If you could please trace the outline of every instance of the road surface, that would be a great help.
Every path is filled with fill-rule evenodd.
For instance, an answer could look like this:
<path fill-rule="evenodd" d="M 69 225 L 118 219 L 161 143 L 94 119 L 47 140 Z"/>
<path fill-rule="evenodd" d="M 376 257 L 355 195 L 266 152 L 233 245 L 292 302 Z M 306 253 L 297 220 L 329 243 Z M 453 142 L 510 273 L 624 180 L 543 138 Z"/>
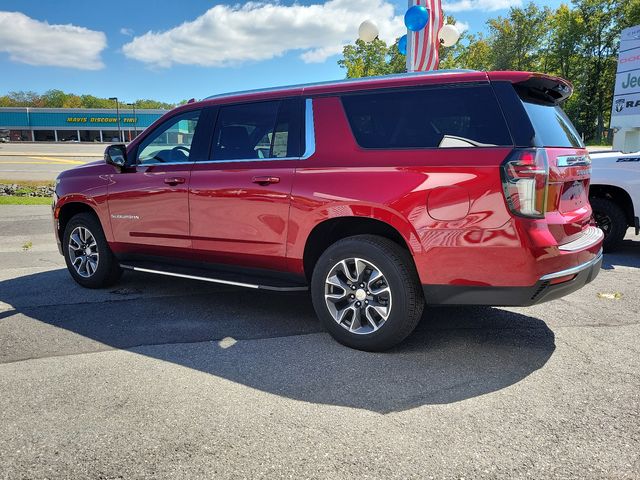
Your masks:
<path fill-rule="evenodd" d="M 103 290 L 83 290 L 72 281 L 52 239 L 49 207 L 0 206 L 0 479 L 266 478 L 335 479 L 510 479 L 521 478 L 640 479 L 640 241 L 630 235 L 621 253 L 606 256 L 603 270 L 593 283 L 566 298 L 529 308 L 428 308 L 416 332 L 404 344 L 386 353 L 365 353 L 342 347 L 321 330 L 307 294 L 274 294 L 141 274 L 126 274 L 119 285 Z"/>

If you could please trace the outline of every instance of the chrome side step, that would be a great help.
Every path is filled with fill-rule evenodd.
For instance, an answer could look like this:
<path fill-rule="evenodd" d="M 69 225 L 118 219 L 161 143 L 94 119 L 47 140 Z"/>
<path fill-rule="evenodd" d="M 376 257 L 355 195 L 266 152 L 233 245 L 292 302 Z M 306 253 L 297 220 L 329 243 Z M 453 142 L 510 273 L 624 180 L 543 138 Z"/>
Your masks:
<path fill-rule="evenodd" d="M 120 264 L 121 268 L 139 272 L 156 274 L 174 277 L 196 280 L 225 285 L 234 286 L 245 288 L 283 292 L 304 291 L 308 290 L 308 286 L 282 286 L 264 285 L 241 282 L 216 278 L 193 275 L 146 268 L 142 267 L 123 264 Z"/>

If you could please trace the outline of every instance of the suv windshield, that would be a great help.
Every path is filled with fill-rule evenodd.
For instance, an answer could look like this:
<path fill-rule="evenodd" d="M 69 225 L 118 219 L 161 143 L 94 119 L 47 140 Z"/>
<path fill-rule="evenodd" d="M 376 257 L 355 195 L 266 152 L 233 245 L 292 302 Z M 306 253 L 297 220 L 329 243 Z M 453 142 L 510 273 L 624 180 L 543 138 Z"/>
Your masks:
<path fill-rule="evenodd" d="M 554 147 L 583 148 L 584 145 L 577 131 L 562 109 L 558 105 L 534 103 L 529 101 L 522 101 L 524 107 L 535 130 L 537 139 L 541 146 L 548 147 Z"/>

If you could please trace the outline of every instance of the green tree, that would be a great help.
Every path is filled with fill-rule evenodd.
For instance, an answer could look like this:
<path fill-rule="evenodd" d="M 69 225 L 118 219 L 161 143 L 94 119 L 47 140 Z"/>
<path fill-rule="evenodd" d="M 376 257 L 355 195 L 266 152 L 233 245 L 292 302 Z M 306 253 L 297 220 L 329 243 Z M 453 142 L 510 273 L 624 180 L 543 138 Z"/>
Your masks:
<path fill-rule="evenodd" d="M 567 5 L 563 4 L 554 12 L 550 19 L 551 31 L 549 43 L 545 56 L 544 66 L 543 70 L 553 72 L 558 74 L 564 78 L 572 78 L 575 72 L 580 66 L 580 58 L 579 54 L 580 44 L 583 35 L 584 27 L 583 23 L 578 11 L 570 9 Z"/>
<path fill-rule="evenodd" d="M 529 3 L 525 8 L 512 7 L 507 18 L 499 17 L 495 19 L 491 19 L 487 22 L 489 29 L 489 42 L 493 58 L 492 67 L 497 70 L 539 70 L 542 51 L 547 44 L 550 31 L 549 20 L 551 13 L 547 7 L 541 9 L 533 3 Z"/>
<path fill-rule="evenodd" d="M 134 102 L 136 109 L 170 109 L 175 107 L 175 104 L 173 104 L 147 99 L 137 100 Z"/>
<path fill-rule="evenodd" d="M 2 106 L 13 107 L 40 107 L 44 106 L 43 102 L 42 97 L 35 92 L 31 91 L 12 91 L 3 97 L 3 103 L 7 104 Z"/>
<path fill-rule="evenodd" d="M 68 93 L 58 89 L 51 89 L 40 95 L 35 92 L 29 91 L 16 91 L 10 92 L 5 95 L 0 96 L 0 107 L 33 107 L 56 108 L 114 108 L 115 104 L 113 100 L 98 97 L 91 95 L 79 95 Z M 141 109 L 171 109 L 177 105 L 174 104 L 148 99 L 134 101 L 136 108 Z M 121 101 L 121 106 L 125 106 Z"/>
<path fill-rule="evenodd" d="M 404 73 L 407 71 L 406 62 L 406 55 L 401 53 L 398 48 L 398 44 L 400 39 L 398 38 L 394 43 L 394 44 L 389 47 L 387 52 L 388 56 L 388 63 L 387 74 L 395 74 Z"/>
<path fill-rule="evenodd" d="M 575 73 L 574 77 L 579 90 L 579 102 L 575 103 L 571 113 L 578 128 L 588 140 L 592 140 L 598 143 L 602 141 L 605 125 L 609 121 L 619 42 L 618 41 L 624 22 L 622 15 L 624 11 L 623 3 L 618 0 L 574 0 L 574 4 L 581 26 L 579 47 L 580 59 L 580 67 Z"/>
<path fill-rule="evenodd" d="M 346 45 L 343 49 L 343 58 L 338 61 L 338 65 L 347 70 L 346 78 L 355 78 L 380 75 L 391 73 L 390 63 L 392 54 L 384 41 L 377 38 L 371 42 L 366 43 L 359 39 L 355 41 L 355 45 Z M 396 59 L 395 64 L 399 61 Z"/>
<path fill-rule="evenodd" d="M 45 92 L 42 97 L 44 103 L 44 107 L 49 108 L 63 108 L 64 103 L 67 98 L 67 94 L 61 90 L 56 89 L 52 89 Z"/>
<path fill-rule="evenodd" d="M 111 100 L 100 98 L 90 95 L 85 94 L 80 96 L 83 108 L 113 108 L 115 103 Z"/>

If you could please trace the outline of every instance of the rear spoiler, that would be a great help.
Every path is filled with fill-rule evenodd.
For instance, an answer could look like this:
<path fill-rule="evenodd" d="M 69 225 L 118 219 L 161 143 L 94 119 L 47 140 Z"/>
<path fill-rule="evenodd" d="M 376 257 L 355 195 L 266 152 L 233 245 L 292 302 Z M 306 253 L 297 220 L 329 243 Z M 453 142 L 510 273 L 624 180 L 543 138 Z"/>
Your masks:
<path fill-rule="evenodd" d="M 573 92 L 573 85 L 568 81 L 561 78 L 543 74 L 524 72 L 489 72 L 488 75 L 491 81 L 502 80 L 506 80 L 511 82 L 522 100 L 557 105 L 563 102 L 569 98 Z"/>

